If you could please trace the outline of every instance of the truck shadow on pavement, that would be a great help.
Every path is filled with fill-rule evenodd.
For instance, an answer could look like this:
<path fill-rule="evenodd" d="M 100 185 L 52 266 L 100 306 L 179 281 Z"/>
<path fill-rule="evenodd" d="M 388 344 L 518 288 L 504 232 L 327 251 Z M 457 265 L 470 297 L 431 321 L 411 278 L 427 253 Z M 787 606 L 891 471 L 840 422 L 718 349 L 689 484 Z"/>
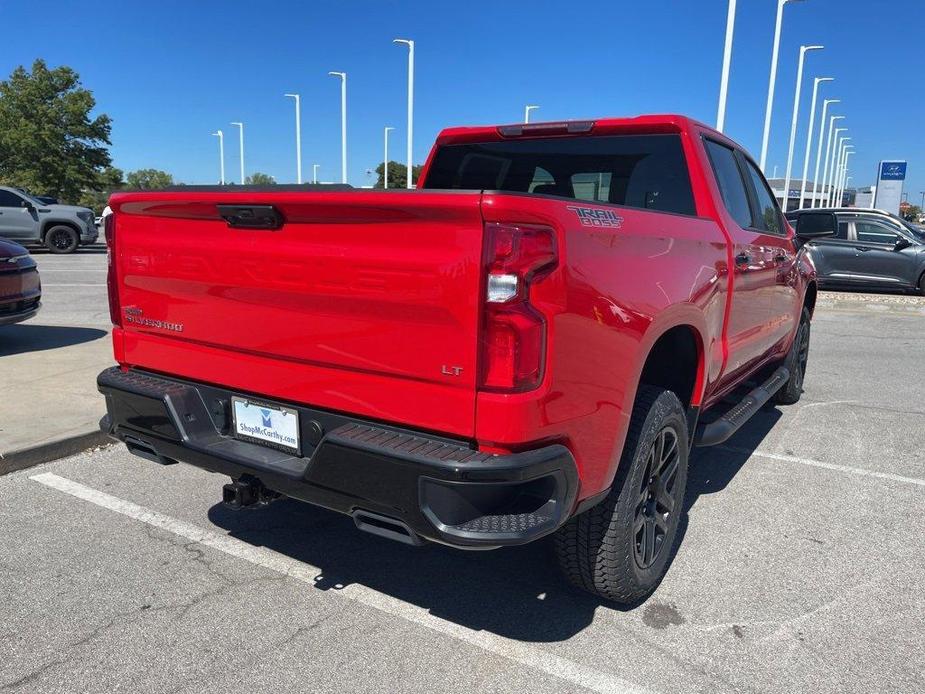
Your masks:
<path fill-rule="evenodd" d="M 21 324 L 0 328 L 0 357 L 18 354 L 55 349 L 85 343 L 105 337 L 108 333 L 104 330 L 92 328 L 61 326 L 31 325 Z"/>
<path fill-rule="evenodd" d="M 641 605 L 621 608 L 571 588 L 560 578 L 549 538 L 529 545 L 492 551 L 468 552 L 431 544 L 418 549 L 357 531 L 350 518 L 286 498 L 257 511 L 232 511 L 218 503 L 209 510 L 209 520 L 234 537 L 257 546 L 262 546 L 322 569 L 315 581 L 315 589 L 336 591 L 350 584 L 360 584 L 399 600 L 427 609 L 431 614 L 477 631 L 484 630 L 509 638 L 530 642 L 554 642 L 571 638 L 591 624 L 598 609 L 632 611 Z M 688 490 L 680 526 L 681 538 L 688 531 L 688 512 L 701 495 L 722 492 L 780 417 L 778 410 L 761 411 L 729 444 L 735 449 L 695 449 L 689 473 Z"/>

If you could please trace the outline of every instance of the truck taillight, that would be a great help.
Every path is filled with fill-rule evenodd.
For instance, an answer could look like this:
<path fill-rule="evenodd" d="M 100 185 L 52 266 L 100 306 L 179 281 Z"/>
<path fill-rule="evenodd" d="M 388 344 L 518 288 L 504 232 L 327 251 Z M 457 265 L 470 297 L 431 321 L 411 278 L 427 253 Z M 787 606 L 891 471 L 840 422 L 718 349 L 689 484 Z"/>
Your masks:
<path fill-rule="evenodd" d="M 530 287 L 551 273 L 557 262 L 556 237 L 551 227 L 502 223 L 485 223 L 484 259 L 486 278 L 481 344 L 479 385 L 481 389 L 499 392 L 520 392 L 536 388 L 543 379 L 546 339 L 546 322 L 541 312 L 530 304 Z"/>
<path fill-rule="evenodd" d="M 106 244 L 108 265 L 107 276 L 107 288 L 109 300 L 109 308 L 111 321 L 113 325 L 121 327 L 121 311 L 118 291 L 116 243 L 115 234 L 115 214 L 111 213 L 104 216 L 104 235 Z"/>

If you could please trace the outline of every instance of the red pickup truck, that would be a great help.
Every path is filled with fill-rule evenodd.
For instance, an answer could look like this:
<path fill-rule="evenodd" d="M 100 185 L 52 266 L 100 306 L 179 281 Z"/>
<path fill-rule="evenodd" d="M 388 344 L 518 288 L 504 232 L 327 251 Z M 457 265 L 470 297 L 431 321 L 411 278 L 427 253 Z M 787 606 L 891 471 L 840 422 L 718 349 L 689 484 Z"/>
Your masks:
<path fill-rule="evenodd" d="M 411 544 L 433 541 L 461 548 L 490 548 L 527 543 L 552 534 L 564 572 L 578 586 L 620 603 L 638 601 L 656 589 L 676 549 L 690 447 L 722 443 L 768 400 L 790 404 L 800 397 L 816 293 L 815 272 L 754 162 L 739 146 L 714 130 L 679 115 L 450 129 L 440 133 L 415 191 L 329 190 L 323 187 L 201 188 L 114 194 L 105 232 L 110 255 L 109 292 L 116 366 L 97 380 L 109 411 L 100 426 L 136 454 L 163 464 L 181 461 L 230 476 L 223 500 L 234 508 L 256 508 L 283 494 L 350 515 L 360 529 Z M 816 224 L 806 236 L 832 233 Z"/>

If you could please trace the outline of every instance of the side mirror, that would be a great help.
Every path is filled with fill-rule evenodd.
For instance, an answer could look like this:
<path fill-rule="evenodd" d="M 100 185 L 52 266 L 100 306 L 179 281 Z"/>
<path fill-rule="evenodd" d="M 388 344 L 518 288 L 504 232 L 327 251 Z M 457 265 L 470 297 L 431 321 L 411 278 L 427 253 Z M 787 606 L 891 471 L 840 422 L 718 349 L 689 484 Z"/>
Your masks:
<path fill-rule="evenodd" d="M 827 237 L 834 236 L 837 229 L 837 223 L 835 215 L 830 213 L 812 213 L 808 214 L 801 214 L 798 218 L 796 228 L 796 236 L 805 241 Z"/>
<path fill-rule="evenodd" d="M 900 251 L 911 246 L 912 242 L 903 236 L 899 236 L 894 246 L 894 251 Z"/>
<path fill-rule="evenodd" d="M 30 211 L 34 209 L 34 206 L 30 201 L 26 200 L 22 200 L 21 205 L 22 208 L 25 208 L 30 210 Z"/>

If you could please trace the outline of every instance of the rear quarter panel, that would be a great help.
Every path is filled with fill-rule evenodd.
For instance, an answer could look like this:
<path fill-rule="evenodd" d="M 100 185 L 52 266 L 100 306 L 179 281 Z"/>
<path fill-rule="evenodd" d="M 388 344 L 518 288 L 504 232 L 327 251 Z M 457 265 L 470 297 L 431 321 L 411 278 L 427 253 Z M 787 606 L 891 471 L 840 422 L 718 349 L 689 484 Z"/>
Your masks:
<path fill-rule="evenodd" d="M 726 299 L 727 243 L 716 222 L 706 219 L 539 196 L 486 193 L 483 199 L 484 220 L 546 224 L 558 229 L 560 262 L 556 272 L 532 289 L 531 301 L 548 315 L 547 370 L 540 390 L 515 396 L 480 392 L 477 401 L 476 436 L 484 446 L 511 451 L 539 441 L 561 441 L 575 453 L 581 475 L 581 497 L 588 497 L 610 486 L 624 442 L 638 382 L 649 349 L 664 332 L 677 325 L 692 325 L 698 337 L 703 364 L 693 401 L 698 402 L 707 381 L 718 376 L 723 366 L 722 333 Z M 573 207 L 613 210 L 622 220 L 619 228 L 584 227 Z"/>

